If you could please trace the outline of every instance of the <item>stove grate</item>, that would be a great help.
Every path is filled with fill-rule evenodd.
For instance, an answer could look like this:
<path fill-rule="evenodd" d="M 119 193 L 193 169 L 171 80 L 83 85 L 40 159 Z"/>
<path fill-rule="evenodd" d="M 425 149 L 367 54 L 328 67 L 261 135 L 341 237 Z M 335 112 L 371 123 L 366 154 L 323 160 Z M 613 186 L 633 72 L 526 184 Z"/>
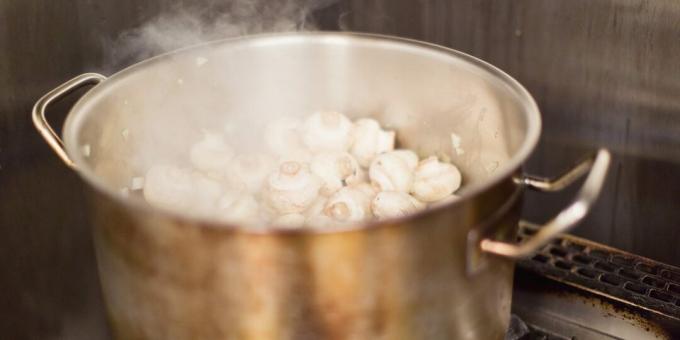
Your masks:
<path fill-rule="evenodd" d="M 588 291 L 680 320 L 680 268 L 675 267 L 569 235 L 565 235 L 551 242 L 530 258 L 522 260 L 518 264 L 521 268 Z M 521 224 L 518 238 L 519 242 L 536 233 L 538 227 L 527 224 Z"/>

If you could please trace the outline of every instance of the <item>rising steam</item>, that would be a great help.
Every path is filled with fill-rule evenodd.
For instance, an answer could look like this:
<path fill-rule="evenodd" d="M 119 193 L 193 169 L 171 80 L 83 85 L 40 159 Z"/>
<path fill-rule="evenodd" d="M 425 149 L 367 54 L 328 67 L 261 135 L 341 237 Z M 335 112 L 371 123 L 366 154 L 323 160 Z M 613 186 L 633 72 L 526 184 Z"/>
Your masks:
<path fill-rule="evenodd" d="M 126 65 L 166 52 L 208 41 L 259 33 L 317 30 L 318 26 L 313 16 L 314 12 L 335 4 L 339 0 L 283 0 L 279 1 L 261 0 L 211 0 L 178 5 L 166 12 L 161 13 L 141 26 L 124 32 L 113 41 L 107 41 L 106 45 L 112 50 L 108 54 L 111 59 L 108 64 L 114 71 Z"/>

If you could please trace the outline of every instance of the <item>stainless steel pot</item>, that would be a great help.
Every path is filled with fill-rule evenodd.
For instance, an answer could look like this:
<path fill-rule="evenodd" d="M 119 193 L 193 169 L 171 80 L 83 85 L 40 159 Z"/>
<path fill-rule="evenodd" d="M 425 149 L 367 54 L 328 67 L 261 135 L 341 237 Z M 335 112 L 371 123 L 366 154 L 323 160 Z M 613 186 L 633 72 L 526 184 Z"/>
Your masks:
<path fill-rule="evenodd" d="M 63 161 L 78 172 L 91 189 L 94 233 L 101 281 L 115 338 L 124 339 L 503 339 L 509 320 L 514 259 L 531 253 L 559 233 L 568 230 L 585 216 L 603 185 L 610 154 L 603 149 L 553 181 L 522 174 L 521 167 L 538 142 L 541 120 L 536 104 L 524 88 L 505 73 L 484 62 L 454 50 L 417 41 L 374 35 L 340 33 L 291 33 L 220 41 L 153 58 L 108 77 L 84 73 L 42 97 L 34 106 L 33 119 L 38 130 Z M 322 108 L 333 108 L 354 116 L 373 116 L 398 131 L 400 145 L 450 159 L 462 169 L 465 185 L 458 201 L 408 217 L 356 227 L 321 230 L 251 230 L 242 226 L 224 225 L 151 208 L 138 197 L 122 197 L 118 191 L 134 176 L 144 173 L 149 164 L 169 159 L 188 146 L 183 136 L 202 127 L 234 122 L 243 130 L 252 130 L 253 144 L 259 137 L 257 131 L 273 112 L 291 114 Z M 513 244 L 524 187 L 548 192 L 562 189 L 589 170 L 589 174 L 575 201 L 524 244 Z M 71 110 L 63 130 L 64 142 L 51 129 L 44 116 L 50 103 L 85 85 L 94 85 Z M 451 144 L 451 132 L 460 137 L 460 144 Z"/>

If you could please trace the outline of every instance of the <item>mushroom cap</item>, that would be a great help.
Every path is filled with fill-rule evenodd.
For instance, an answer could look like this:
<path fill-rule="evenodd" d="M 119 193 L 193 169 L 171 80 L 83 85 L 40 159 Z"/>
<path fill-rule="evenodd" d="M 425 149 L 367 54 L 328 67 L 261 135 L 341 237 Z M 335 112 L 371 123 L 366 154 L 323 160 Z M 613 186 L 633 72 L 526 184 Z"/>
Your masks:
<path fill-rule="evenodd" d="M 350 151 L 356 158 L 361 166 L 368 167 L 373 159 L 379 154 L 385 152 L 390 151 L 394 149 L 395 139 L 396 135 L 394 131 L 384 131 L 376 120 L 368 118 L 356 120 L 353 133 L 353 140 Z"/>
<path fill-rule="evenodd" d="M 415 171 L 413 185 L 411 192 L 418 199 L 424 202 L 433 202 L 441 200 L 449 196 L 453 193 L 460 187 L 462 179 L 459 171 L 453 164 L 440 162 L 436 157 L 430 157 L 420 162 Z"/>
<path fill-rule="evenodd" d="M 349 183 L 355 183 L 361 180 L 363 176 L 363 171 L 355 159 L 348 152 L 332 152 L 316 154 L 310 165 L 311 172 L 324 181 L 319 193 L 327 196 L 332 194 L 344 186 Z"/>
<path fill-rule="evenodd" d="M 304 147 L 300 134 L 300 130 L 302 126 L 302 121 L 292 117 L 284 117 L 272 121 L 265 126 L 264 133 L 264 139 L 267 146 L 270 151 L 277 155 L 282 155 L 289 154 Z"/>
<path fill-rule="evenodd" d="M 283 162 L 277 171 L 268 177 L 263 195 L 270 207 L 282 214 L 293 213 L 298 213 L 303 211 L 312 204 L 317 197 L 321 184 L 319 179 L 310 172 L 307 163 L 291 162 Z"/>
<path fill-rule="evenodd" d="M 322 111 L 311 115 L 304 123 L 302 134 L 302 138 L 305 145 L 312 151 L 347 151 L 352 141 L 352 136 L 353 124 L 347 117 L 340 113 L 332 111 Z"/>
<path fill-rule="evenodd" d="M 205 214 L 213 210 L 216 202 L 223 192 L 223 187 L 221 183 L 199 172 L 193 172 L 191 175 L 192 185 L 191 198 L 194 209 L 201 214 Z"/>
<path fill-rule="evenodd" d="M 241 186 L 247 188 L 249 192 L 254 193 L 259 192 L 262 188 L 268 176 L 275 168 L 274 160 L 265 154 L 249 154 L 247 155 L 240 155 L 235 157 L 230 164 L 226 172 L 228 182 L 237 187 Z"/>
<path fill-rule="evenodd" d="M 372 216 L 370 209 L 370 197 L 361 190 L 353 187 L 344 187 L 332 195 L 328 200 L 324 209 L 324 214 L 336 221 L 341 223 L 360 222 L 367 220 Z"/>
<path fill-rule="evenodd" d="M 203 139 L 193 145 L 190 150 L 190 161 L 195 168 L 202 171 L 210 173 L 223 173 L 228 166 L 231 160 L 234 156 L 234 153 L 230 147 L 225 143 L 222 135 L 206 132 L 204 132 Z"/>
<path fill-rule="evenodd" d="M 371 183 L 381 191 L 398 191 L 409 192 L 411 188 L 413 180 L 413 172 L 404 156 L 398 153 L 391 151 L 377 156 L 370 165 L 369 172 L 369 176 Z"/>
<path fill-rule="evenodd" d="M 256 226 L 262 224 L 262 221 L 259 215 L 259 205 L 257 201 L 253 196 L 243 192 L 235 191 L 228 191 L 218 201 L 215 216 L 218 220 L 227 222 L 252 225 Z"/>
<path fill-rule="evenodd" d="M 371 208 L 374 215 L 379 218 L 388 218 L 399 217 L 414 213 L 425 208 L 425 204 L 419 201 L 408 193 L 396 191 L 384 191 L 377 194 L 371 203 Z"/>
<path fill-rule="evenodd" d="M 190 171 L 173 166 L 167 165 L 157 165 L 150 168 L 146 173 L 143 194 L 144 197 L 149 204 L 156 207 L 175 210 L 188 208 L 191 204 L 191 196 L 193 189 L 193 181 Z"/>
<path fill-rule="evenodd" d="M 412 171 L 415 170 L 419 163 L 419 158 L 417 154 L 413 151 L 408 149 L 398 149 L 391 152 L 391 154 L 400 158 L 405 162 Z"/>

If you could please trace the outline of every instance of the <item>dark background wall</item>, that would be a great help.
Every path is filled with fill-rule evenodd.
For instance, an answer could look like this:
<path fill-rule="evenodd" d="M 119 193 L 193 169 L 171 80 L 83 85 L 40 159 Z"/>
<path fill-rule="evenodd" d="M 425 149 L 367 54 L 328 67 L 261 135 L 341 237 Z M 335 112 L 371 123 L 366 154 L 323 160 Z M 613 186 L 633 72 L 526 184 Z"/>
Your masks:
<path fill-rule="evenodd" d="M 614 150 L 614 161 L 605 191 L 593 214 L 574 233 L 668 263 L 680 265 L 680 178 L 680 3 L 672 0 L 556 0 L 481 0 L 381 1 L 349 0 L 332 5 L 316 13 L 322 28 L 376 32 L 405 36 L 450 46 L 487 60 L 516 77 L 535 96 L 543 112 L 544 130 L 540 146 L 526 169 L 535 174 L 553 175 L 587 152 L 603 145 Z M 45 92 L 72 76 L 88 71 L 111 72 L 111 43 L 119 34 L 177 6 L 178 1 L 10 0 L 0 1 L 0 304 L 4 311 L 0 318 L 0 337 L 10 339 L 106 339 L 106 328 L 81 186 L 76 176 L 57 159 L 36 133 L 29 118 L 32 104 Z M 561 208 L 573 191 L 560 195 L 530 195 L 526 200 L 525 218 L 541 223 Z M 69 103 L 62 104 L 51 113 L 57 126 L 62 120 Z M 199 5 L 215 1 L 192 1 Z"/>

